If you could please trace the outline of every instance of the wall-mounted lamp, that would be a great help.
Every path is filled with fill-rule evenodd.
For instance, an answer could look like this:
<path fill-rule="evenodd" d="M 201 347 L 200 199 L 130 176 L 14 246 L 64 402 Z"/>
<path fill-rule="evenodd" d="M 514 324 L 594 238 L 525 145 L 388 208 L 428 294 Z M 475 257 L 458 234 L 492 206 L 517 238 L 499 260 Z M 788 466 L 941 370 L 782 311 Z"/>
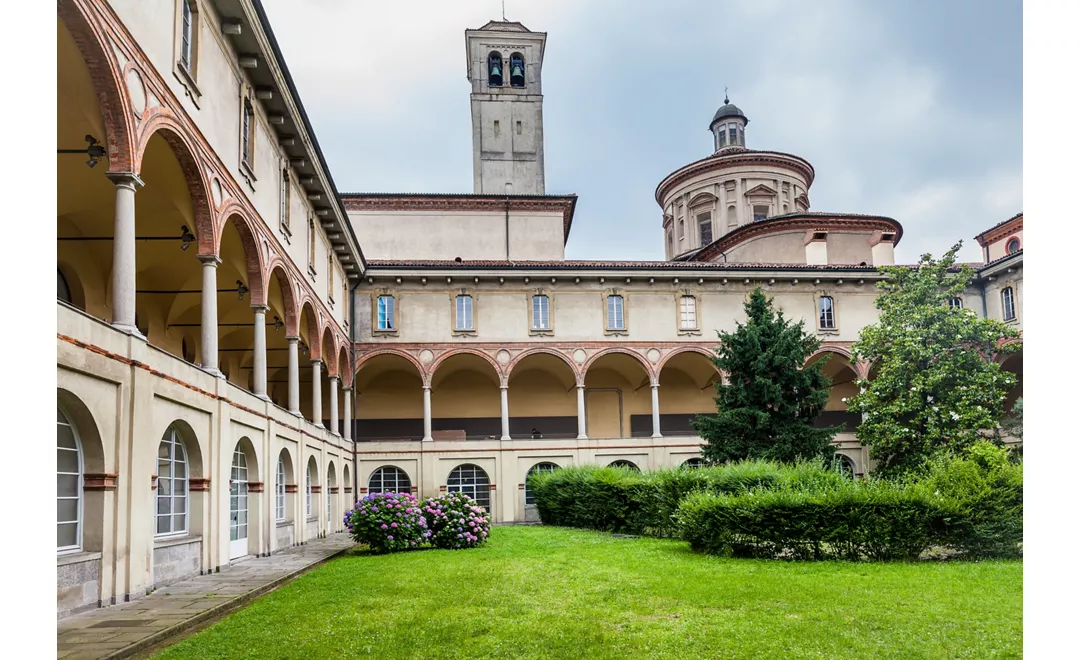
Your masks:
<path fill-rule="evenodd" d="M 104 146 L 98 143 L 97 139 L 90 135 L 86 135 L 85 139 L 88 144 L 87 149 L 58 149 L 57 154 L 85 154 L 89 156 L 87 163 L 89 167 L 93 168 L 99 160 L 106 157 L 106 151 Z"/>
<path fill-rule="evenodd" d="M 180 248 L 185 251 L 186 251 L 191 244 L 197 239 L 190 231 L 186 225 L 182 225 L 181 230 L 181 235 L 180 239 L 182 243 Z"/>
<path fill-rule="evenodd" d="M 250 289 L 244 285 L 242 281 L 237 280 L 237 291 L 239 300 L 243 300 L 245 295 Z"/>
<path fill-rule="evenodd" d="M 274 331 L 277 332 L 283 327 L 283 323 L 278 315 L 273 316 L 273 323 Z"/>

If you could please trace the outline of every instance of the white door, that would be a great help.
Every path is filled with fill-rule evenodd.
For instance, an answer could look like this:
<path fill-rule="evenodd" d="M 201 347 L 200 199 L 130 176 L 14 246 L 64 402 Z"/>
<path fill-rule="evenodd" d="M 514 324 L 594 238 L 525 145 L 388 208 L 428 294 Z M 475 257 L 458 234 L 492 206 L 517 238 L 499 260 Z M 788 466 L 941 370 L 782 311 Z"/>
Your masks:
<path fill-rule="evenodd" d="M 245 454 L 238 446 L 234 452 L 231 474 L 230 489 L 230 559 L 241 557 L 248 554 L 248 477 Z"/>

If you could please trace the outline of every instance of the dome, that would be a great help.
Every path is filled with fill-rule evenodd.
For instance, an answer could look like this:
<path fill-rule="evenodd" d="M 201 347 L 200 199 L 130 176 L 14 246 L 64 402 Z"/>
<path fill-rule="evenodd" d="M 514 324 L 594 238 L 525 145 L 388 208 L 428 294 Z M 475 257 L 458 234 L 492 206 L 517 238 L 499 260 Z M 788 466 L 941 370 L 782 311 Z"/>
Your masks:
<path fill-rule="evenodd" d="M 733 117 L 737 117 L 743 119 L 745 124 L 749 121 L 743 111 L 733 104 L 730 103 L 729 99 L 725 96 L 724 104 L 715 113 L 710 123 L 710 127 L 721 119 Z"/>

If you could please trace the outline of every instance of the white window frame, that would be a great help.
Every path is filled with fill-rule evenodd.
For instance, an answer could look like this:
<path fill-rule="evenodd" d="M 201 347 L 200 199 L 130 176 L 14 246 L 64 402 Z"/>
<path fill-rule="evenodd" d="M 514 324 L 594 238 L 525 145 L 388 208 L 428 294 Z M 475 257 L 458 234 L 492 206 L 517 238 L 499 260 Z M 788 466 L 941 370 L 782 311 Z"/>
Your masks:
<path fill-rule="evenodd" d="M 241 140 L 241 163 L 250 171 L 254 170 L 255 115 L 254 107 L 250 99 L 245 96 L 242 103 Z"/>
<path fill-rule="evenodd" d="M 76 485 L 76 496 L 61 496 L 57 492 L 57 501 L 75 499 L 77 503 L 76 508 L 76 517 L 75 521 L 67 520 L 63 521 L 57 520 L 58 529 L 61 524 L 68 525 L 76 523 L 75 545 L 57 546 L 57 554 L 66 554 L 82 551 L 83 529 L 83 512 L 84 500 L 83 496 L 84 478 L 83 452 L 77 430 L 64 410 L 58 406 L 58 426 L 66 426 L 70 431 L 75 445 L 75 449 L 57 446 L 57 451 L 75 451 L 77 462 L 77 473 L 61 472 L 57 468 L 57 476 L 77 476 Z"/>
<path fill-rule="evenodd" d="M 281 173 L 281 181 L 279 219 L 281 231 L 291 237 L 291 229 L 290 225 L 291 213 L 291 182 L 288 167 L 283 167 Z"/>
<path fill-rule="evenodd" d="M 608 294 L 606 302 L 607 308 L 606 331 L 626 331 L 625 312 L 625 302 L 624 297 L 620 294 Z"/>
<path fill-rule="evenodd" d="M 550 312 L 550 299 L 548 295 L 544 294 L 534 294 L 532 297 L 532 330 L 537 331 L 551 331 Z"/>
<path fill-rule="evenodd" d="M 964 307 L 963 300 L 960 296 L 955 296 L 949 299 L 949 309 L 963 309 Z"/>
<path fill-rule="evenodd" d="M 275 506 L 276 520 L 283 523 L 286 519 L 286 483 L 285 485 L 286 476 L 284 460 L 283 456 L 279 455 L 276 471 L 275 496 Z"/>
<path fill-rule="evenodd" d="M 835 299 L 831 296 L 827 295 L 823 295 L 818 297 L 818 328 L 822 330 L 833 330 L 837 329 Z"/>
<path fill-rule="evenodd" d="M 1012 236 L 1007 240 L 1005 248 L 1006 255 L 1010 255 L 1020 251 L 1021 247 L 1021 243 L 1018 237 Z M 1010 250 L 1010 245 L 1015 241 L 1016 245 L 1016 250 Z"/>
<path fill-rule="evenodd" d="M 190 516 L 190 493 L 189 486 L 191 466 L 183 439 L 173 426 L 170 426 L 163 436 L 158 449 L 158 489 L 155 496 L 154 519 L 154 531 L 157 538 L 181 536 L 188 534 Z M 175 525 L 176 508 L 175 504 L 178 499 L 184 502 L 183 521 L 182 529 L 177 529 Z M 169 531 L 160 531 L 159 519 L 166 515 L 169 520 Z M 160 458 L 160 448 L 162 444 L 169 444 L 169 459 Z M 170 494 L 162 496 L 161 492 L 163 479 L 168 479 Z M 161 502 L 163 498 L 168 498 L 168 513 L 161 513 Z M 175 476 L 178 463 L 184 465 L 184 474 L 182 478 Z M 168 474 L 162 474 L 161 460 L 167 460 Z M 178 481 L 182 486 L 182 495 L 176 495 L 176 485 Z M 178 449 L 180 456 L 177 458 Z"/>
<path fill-rule="evenodd" d="M 1010 285 L 1003 288 L 1001 292 L 1003 319 L 1006 321 L 1012 321 L 1016 320 L 1015 292 L 1012 285 Z"/>
<path fill-rule="evenodd" d="M 473 297 L 468 294 L 458 294 L 455 299 L 455 322 L 454 329 L 458 332 L 471 332 L 475 331 L 474 315 L 474 304 Z"/>
<path fill-rule="evenodd" d="M 696 306 L 697 298 L 690 294 L 684 294 L 680 296 L 679 305 L 680 319 L 679 330 L 698 330 L 697 310 Z"/>
<path fill-rule="evenodd" d="M 193 73 L 193 68 L 195 49 L 195 36 L 197 13 L 191 5 L 191 0 L 180 0 L 181 6 L 181 22 L 180 63 L 184 70 L 190 74 Z"/>
<path fill-rule="evenodd" d="M 753 219 L 755 222 L 769 218 L 769 209 L 768 205 L 757 204 L 752 206 L 751 212 Z M 764 213 L 763 213 L 761 218 L 758 218 L 758 209 L 764 209 Z"/>
<path fill-rule="evenodd" d="M 317 467 L 313 475 L 312 467 L 316 467 L 309 463 L 306 479 L 306 516 L 309 518 L 314 515 L 312 492 L 313 482 L 317 480 Z"/>
<path fill-rule="evenodd" d="M 490 514 L 492 510 L 492 504 L 490 494 L 490 478 L 486 471 L 474 464 L 463 464 L 454 468 L 447 477 L 447 492 L 462 492 L 471 497 Z"/>
<path fill-rule="evenodd" d="M 410 493 L 412 484 L 410 479 L 406 471 L 396 466 L 388 465 L 384 465 L 373 471 L 368 480 L 368 493 Z M 386 486 L 392 482 L 394 488 L 389 490 Z"/>
<path fill-rule="evenodd" d="M 397 330 L 396 321 L 396 300 L 394 296 L 390 295 L 379 295 L 376 302 L 377 310 L 376 327 L 378 331 L 390 332 Z"/>
<path fill-rule="evenodd" d="M 711 212 L 706 212 L 696 216 L 698 228 L 698 234 L 699 244 L 703 247 L 712 243 L 716 239 L 713 235 L 713 225 Z M 709 234 L 707 242 L 703 234 L 705 229 L 707 229 Z"/>

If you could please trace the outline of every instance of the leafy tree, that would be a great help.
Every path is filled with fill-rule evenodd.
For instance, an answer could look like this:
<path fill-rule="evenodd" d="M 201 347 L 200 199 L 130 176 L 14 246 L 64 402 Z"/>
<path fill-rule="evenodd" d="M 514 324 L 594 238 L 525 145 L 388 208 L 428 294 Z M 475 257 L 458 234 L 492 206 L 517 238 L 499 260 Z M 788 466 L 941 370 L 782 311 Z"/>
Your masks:
<path fill-rule="evenodd" d="M 735 332 L 717 332 L 720 342 L 712 362 L 728 377 L 728 384 L 716 383 L 717 417 L 698 416 L 692 422 L 692 426 L 707 443 L 702 452 L 705 459 L 714 463 L 754 458 L 793 462 L 800 459 L 831 458 L 834 452 L 830 440 L 841 427 L 815 428 L 813 422 L 827 401 L 831 382 L 821 371 L 824 359 L 805 367 L 806 360 L 821 346 L 817 338 L 805 332 L 803 322 L 794 323 L 772 309 L 772 303 L 758 287 L 744 305 L 748 319 L 745 324 L 738 324 Z"/>
<path fill-rule="evenodd" d="M 962 293 L 975 274 L 971 267 L 955 264 L 955 256 L 961 244 L 957 243 L 939 260 L 923 254 L 917 267 L 891 266 L 879 269 L 888 277 L 877 285 L 882 291 L 875 303 L 880 312 L 878 323 L 864 327 L 852 349 L 854 358 L 872 363 L 877 374 L 872 380 L 858 379 L 860 393 L 849 401 L 849 411 L 864 414 L 856 435 L 864 445 L 870 445 L 870 457 L 879 461 L 875 471 L 882 476 L 894 476 L 920 468 L 929 457 L 947 450 L 957 453 L 985 437 L 985 430 L 996 429 L 1004 411 L 1004 398 L 1017 379 L 994 361 L 994 353 L 1018 351 L 1019 343 L 997 348 L 998 340 L 1019 336 L 1017 331 L 1001 322 L 982 318 L 969 308 L 952 308 L 948 302 Z"/>

